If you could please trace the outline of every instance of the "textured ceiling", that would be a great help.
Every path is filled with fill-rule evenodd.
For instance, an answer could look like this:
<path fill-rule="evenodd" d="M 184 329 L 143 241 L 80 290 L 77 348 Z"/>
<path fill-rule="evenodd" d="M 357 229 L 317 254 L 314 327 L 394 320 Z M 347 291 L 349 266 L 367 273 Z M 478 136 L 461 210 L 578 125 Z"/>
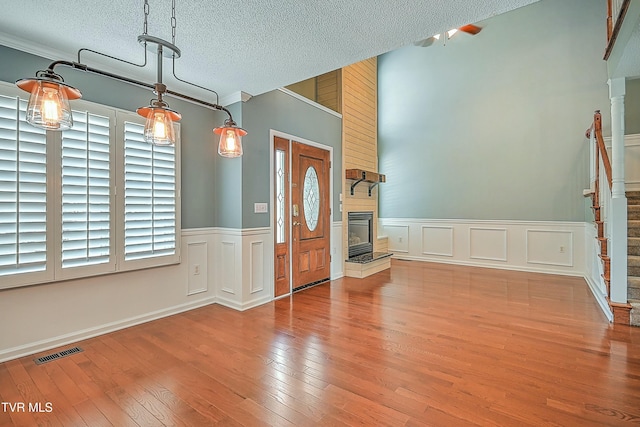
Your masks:
<path fill-rule="evenodd" d="M 452 28 L 482 20 L 537 1 L 532 0 L 219 0 L 176 0 L 176 45 L 182 50 L 182 57 L 175 62 L 178 77 L 215 90 L 223 97 L 242 91 L 252 95 L 257 95 L 400 47 Z M 142 62 L 144 49 L 137 43 L 137 36 L 143 33 L 143 0 L 100 0 L 3 0 L 0 18 L 0 43 L 54 59 L 75 60 L 78 48 L 89 48 L 135 62 Z M 148 34 L 171 41 L 171 0 L 149 0 L 150 10 L 148 25 Z M 151 82 L 155 81 L 155 57 L 151 57 L 146 69 L 138 69 L 88 54 L 81 59 L 85 64 Z M 197 96 L 203 94 L 165 76 L 165 82 L 170 88 Z M 171 73 L 168 62 L 164 68 Z"/>

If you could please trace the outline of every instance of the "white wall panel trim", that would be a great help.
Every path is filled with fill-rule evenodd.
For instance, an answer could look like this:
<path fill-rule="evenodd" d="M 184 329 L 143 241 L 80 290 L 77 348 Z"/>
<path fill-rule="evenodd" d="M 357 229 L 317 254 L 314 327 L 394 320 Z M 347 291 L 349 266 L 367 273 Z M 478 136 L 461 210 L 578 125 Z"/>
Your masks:
<path fill-rule="evenodd" d="M 331 230 L 331 280 L 335 280 L 344 276 L 344 260 L 345 258 L 343 250 L 343 225 L 342 221 L 335 221 L 332 223 Z"/>
<path fill-rule="evenodd" d="M 206 241 L 194 241 L 187 243 L 187 263 L 188 267 L 187 294 L 189 296 L 208 291 L 208 245 Z"/>
<path fill-rule="evenodd" d="M 454 236 L 453 238 L 454 230 L 453 226 L 432 226 L 422 225 L 422 254 L 427 255 L 431 255 L 453 257 Z M 431 229 L 433 241 L 426 237 Z"/>
<path fill-rule="evenodd" d="M 219 260 L 220 264 L 219 266 L 221 273 L 221 291 L 231 294 L 235 294 L 236 271 L 236 258 L 235 254 L 236 250 L 236 242 L 221 241 L 221 255 Z"/>
<path fill-rule="evenodd" d="M 260 240 L 261 241 L 253 241 L 250 243 L 251 247 L 250 252 L 250 258 L 249 262 L 250 266 L 250 294 L 263 291 L 266 278 L 265 275 L 264 242 Z"/>
<path fill-rule="evenodd" d="M 395 224 L 381 223 L 382 225 L 378 227 L 379 230 L 383 230 L 383 235 L 387 237 L 388 241 L 388 247 L 390 252 L 399 253 L 410 253 L 410 230 L 408 225 L 400 224 Z"/>
<path fill-rule="evenodd" d="M 476 259 L 507 262 L 507 237 L 508 233 L 506 228 L 473 227 L 469 227 L 469 258 Z"/>
<path fill-rule="evenodd" d="M 526 235 L 527 242 L 526 246 L 527 254 L 526 258 L 528 263 L 573 267 L 573 231 L 538 229 L 526 229 Z"/>

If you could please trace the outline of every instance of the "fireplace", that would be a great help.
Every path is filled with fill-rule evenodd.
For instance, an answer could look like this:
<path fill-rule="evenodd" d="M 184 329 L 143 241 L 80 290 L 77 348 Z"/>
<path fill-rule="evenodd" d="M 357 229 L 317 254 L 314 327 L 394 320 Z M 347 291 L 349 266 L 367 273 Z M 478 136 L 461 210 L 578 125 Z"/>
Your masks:
<path fill-rule="evenodd" d="M 348 255 L 349 259 L 363 255 L 373 253 L 373 212 L 348 212 Z"/>

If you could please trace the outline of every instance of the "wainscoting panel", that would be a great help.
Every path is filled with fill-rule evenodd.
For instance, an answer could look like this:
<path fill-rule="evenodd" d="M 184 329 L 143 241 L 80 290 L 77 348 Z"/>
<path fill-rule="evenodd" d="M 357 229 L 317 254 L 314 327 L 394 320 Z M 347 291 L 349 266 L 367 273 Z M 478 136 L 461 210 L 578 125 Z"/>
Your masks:
<path fill-rule="evenodd" d="M 187 295 L 193 295 L 199 293 L 208 291 L 208 247 L 206 241 L 199 241 L 187 243 L 188 278 L 187 283 Z"/>
<path fill-rule="evenodd" d="M 266 279 L 265 275 L 264 254 L 264 241 L 251 241 L 250 262 L 250 293 L 256 293 L 264 290 Z"/>
<path fill-rule="evenodd" d="M 506 228 L 489 228 L 471 227 L 469 230 L 469 257 L 475 259 L 507 262 L 507 232 Z"/>
<path fill-rule="evenodd" d="M 452 257 L 453 255 L 453 237 L 454 229 L 450 226 L 422 226 L 422 254 L 427 255 L 443 256 Z"/>
<path fill-rule="evenodd" d="M 334 280 L 344 276 L 344 261 L 345 257 L 342 246 L 343 240 L 343 236 L 342 221 L 336 221 L 332 223 L 331 232 L 331 279 Z"/>
<path fill-rule="evenodd" d="M 495 268 L 584 276 L 585 272 L 585 222 L 470 220 L 426 219 L 381 218 L 379 222 L 379 229 L 388 237 L 389 251 L 394 253 L 394 258 L 480 266 Z"/>
<path fill-rule="evenodd" d="M 235 289 L 236 285 L 236 246 L 235 242 L 225 241 L 220 242 L 221 248 L 220 266 L 221 276 L 220 289 L 224 292 L 235 295 L 236 291 Z"/>
<path fill-rule="evenodd" d="M 379 220 L 380 224 L 383 224 L 381 228 L 382 230 L 382 234 L 388 238 L 388 246 L 390 252 L 399 253 L 409 253 L 409 225 L 400 225 L 386 224 L 383 220 Z"/>
<path fill-rule="evenodd" d="M 551 230 L 527 230 L 527 263 L 572 267 L 573 263 L 573 232 L 569 231 Z"/>

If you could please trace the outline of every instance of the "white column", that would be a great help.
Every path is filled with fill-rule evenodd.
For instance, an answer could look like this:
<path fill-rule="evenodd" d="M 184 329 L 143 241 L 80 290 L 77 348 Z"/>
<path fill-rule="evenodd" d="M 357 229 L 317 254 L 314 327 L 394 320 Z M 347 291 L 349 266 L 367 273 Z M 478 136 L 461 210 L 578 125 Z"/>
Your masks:
<path fill-rule="evenodd" d="M 612 197 L 609 222 L 611 241 L 611 303 L 627 303 L 627 203 L 625 191 L 624 150 L 624 116 L 625 78 L 617 78 L 609 80 L 611 107 L 612 151 Z"/>

